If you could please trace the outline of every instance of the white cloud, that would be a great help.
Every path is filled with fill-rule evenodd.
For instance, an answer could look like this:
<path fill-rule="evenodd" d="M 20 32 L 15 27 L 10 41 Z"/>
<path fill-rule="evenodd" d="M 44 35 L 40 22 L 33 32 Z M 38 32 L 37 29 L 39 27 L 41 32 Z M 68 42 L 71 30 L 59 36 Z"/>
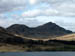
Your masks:
<path fill-rule="evenodd" d="M 43 13 L 44 14 L 48 16 L 48 15 L 51 16 L 52 16 L 56 15 L 60 12 L 54 9 L 50 8 L 48 9 L 47 9 L 44 11 L 42 11 Z"/>
<path fill-rule="evenodd" d="M 2 12 L 8 12 L 13 10 L 24 10 L 27 7 L 30 9 L 29 7 L 31 7 L 32 4 L 32 8 L 37 7 L 37 5 L 39 5 L 39 8 L 40 6 L 45 3 L 45 5 L 43 6 L 43 9 L 42 9 L 42 7 L 40 8 L 42 12 L 43 11 L 44 12 L 44 10 L 42 10 L 47 8 L 48 9 L 48 12 L 46 12 L 42 14 L 39 13 L 39 15 L 43 15 L 46 16 L 45 13 L 50 15 L 49 16 L 75 16 L 75 0 L 29 0 L 27 1 L 27 0 L 0 0 L 0 13 L 2 13 Z M 48 7 L 45 6 L 50 5 Z M 35 9 L 31 10 L 32 11 L 35 10 Z M 30 3 L 28 4 L 28 3 Z M 29 5 L 29 4 L 31 4 Z M 37 8 L 36 9 L 37 10 Z M 40 5 L 39 4 L 40 4 Z M 50 8 L 50 9 L 49 8 Z M 29 12 L 28 12 L 29 13 Z M 32 15 L 33 16 L 33 15 Z M 37 16 L 37 15 L 36 16 Z"/>
<path fill-rule="evenodd" d="M 22 14 L 23 17 L 34 17 L 39 15 L 41 11 L 38 9 L 34 10 L 31 10 L 27 11 Z"/>
<path fill-rule="evenodd" d="M 26 0 L 0 0 L 0 13 L 12 11 L 14 8 L 25 7 L 26 5 Z"/>
<path fill-rule="evenodd" d="M 33 5 L 37 3 L 37 0 L 29 0 L 29 2 L 32 6 Z"/>
<path fill-rule="evenodd" d="M 59 12 L 57 10 L 49 8 L 50 9 L 39 9 L 29 10 L 23 13 L 22 16 L 26 18 L 34 17 L 33 18 L 35 17 L 42 16 L 53 16 L 58 14 Z"/>

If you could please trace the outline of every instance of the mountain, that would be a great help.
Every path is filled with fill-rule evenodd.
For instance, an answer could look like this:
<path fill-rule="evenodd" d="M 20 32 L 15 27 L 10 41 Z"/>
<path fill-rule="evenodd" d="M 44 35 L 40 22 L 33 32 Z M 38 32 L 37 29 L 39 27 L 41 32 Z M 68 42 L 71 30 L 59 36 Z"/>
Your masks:
<path fill-rule="evenodd" d="M 18 35 L 27 34 L 30 28 L 24 25 L 19 24 L 15 24 L 7 28 L 8 32 L 10 33 L 10 32 L 14 34 L 20 34 Z"/>
<path fill-rule="evenodd" d="M 68 30 L 65 29 L 61 27 L 54 23 L 50 22 L 48 23 L 47 23 L 36 28 L 37 32 L 40 32 L 40 34 L 50 36 L 59 36 L 72 33 L 72 31 Z"/>
<path fill-rule="evenodd" d="M 41 37 L 45 38 L 50 37 L 54 37 L 68 34 L 72 33 L 72 31 L 68 30 L 65 29 L 61 27 L 54 23 L 50 22 L 48 23 L 47 23 L 43 25 L 33 28 L 29 28 L 28 26 L 19 24 L 15 24 L 7 28 L 8 31 L 14 34 L 21 35 L 27 37 L 35 37 L 40 38 Z"/>

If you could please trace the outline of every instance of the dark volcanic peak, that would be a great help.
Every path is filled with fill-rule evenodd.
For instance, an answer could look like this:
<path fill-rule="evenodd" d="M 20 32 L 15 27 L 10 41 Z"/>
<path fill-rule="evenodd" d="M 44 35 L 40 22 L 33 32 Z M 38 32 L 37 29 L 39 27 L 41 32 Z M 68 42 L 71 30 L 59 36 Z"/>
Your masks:
<path fill-rule="evenodd" d="M 51 22 L 49 22 L 43 25 L 39 26 L 37 28 L 41 28 L 42 27 L 42 28 L 48 28 L 51 29 L 52 28 L 52 29 L 56 27 L 59 27 L 62 28 L 62 27 L 59 26 L 56 24 Z M 63 29 L 64 29 L 64 28 Z"/>
<path fill-rule="evenodd" d="M 11 26 L 6 29 L 10 32 L 13 33 L 21 34 L 29 29 L 29 27 L 25 25 L 19 24 L 15 24 Z"/>
<path fill-rule="evenodd" d="M 11 28 L 20 28 L 18 27 L 26 28 L 30 28 L 28 26 L 21 24 L 16 24 L 12 25 L 6 29 Z"/>
<path fill-rule="evenodd" d="M 56 24 L 52 22 L 49 22 L 41 26 L 49 26 L 47 27 L 51 26 L 56 25 Z"/>
<path fill-rule="evenodd" d="M 55 29 L 55 26 L 59 26 L 54 23 L 50 22 L 49 22 L 45 24 L 37 27 L 38 28 L 42 28 L 40 27 L 45 28 L 53 28 L 54 27 Z"/>
<path fill-rule="evenodd" d="M 70 31 L 68 32 L 72 33 L 72 31 L 67 30 L 61 27 L 54 23 L 50 22 L 47 23 L 36 28 L 38 29 L 49 32 L 56 31 L 54 32 L 59 31 Z"/>
<path fill-rule="evenodd" d="M 14 33 L 21 35 L 32 37 L 42 37 L 55 36 L 59 36 L 72 33 L 72 31 L 66 30 L 63 28 L 54 23 L 50 22 L 48 23 L 47 23 L 43 25 L 39 26 L 35 28 L 30 28 L 24 25 L 16 24 L 9 27 L 7 29 L 9 32 Z"/>
<path fill-rule="evenodd" d="M 68 30 L 65 29 L 61 27 L 54 23 L 50 22 L 48 23 L 47 23 L 36 28 L 37 32 L 39 32 L 39 34 L 49 36 L 59 36 L 72 33 L 72 31 Z"/>

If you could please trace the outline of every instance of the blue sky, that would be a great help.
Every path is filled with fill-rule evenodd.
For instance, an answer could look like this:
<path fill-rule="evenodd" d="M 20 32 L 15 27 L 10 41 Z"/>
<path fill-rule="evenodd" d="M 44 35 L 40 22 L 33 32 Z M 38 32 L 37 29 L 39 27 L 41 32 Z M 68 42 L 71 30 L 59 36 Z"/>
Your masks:
<path fill-rule="evenodd" d="M 0 26 L 7 27 L 13 24 L 24 24 L 29 26 L 30 27 L 35 27 L 46 23 L 51 21 L 52 22 L 53 22 L 61 26 L 62 27 L 66 28 L 64 29 L 68 29 L 74 31 L 75 31 L 75 0 L 0 0 Z"/>

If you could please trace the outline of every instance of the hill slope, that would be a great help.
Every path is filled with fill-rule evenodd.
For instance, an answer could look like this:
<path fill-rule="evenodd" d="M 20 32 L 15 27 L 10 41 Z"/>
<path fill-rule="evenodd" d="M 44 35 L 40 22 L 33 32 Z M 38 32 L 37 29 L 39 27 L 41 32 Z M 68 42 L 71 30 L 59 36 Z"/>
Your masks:
<path fill-rule="evenodd" d="M 72 40 L 75 41 L 75 33 L 71 34 L 70 34 L 58 37 L 52 39 L 61 40 L 72 41 Z"/>
<path fill-rule="evenodd" d="M 48 23 L 47 23 L 43 25 L 33 28 L 30 28 L 24 25 L 16 24 L 9 27 L 7 29 L 9 32 L 20 35 L 27 37 L 38 37 L 36 38 L 44 37 L 42 38 L 53 37 L 60 36 L 72 33 L 72 31 L 66 30 L 63 28 L 55 24 L 55 23 L 50 22 Z"/>

